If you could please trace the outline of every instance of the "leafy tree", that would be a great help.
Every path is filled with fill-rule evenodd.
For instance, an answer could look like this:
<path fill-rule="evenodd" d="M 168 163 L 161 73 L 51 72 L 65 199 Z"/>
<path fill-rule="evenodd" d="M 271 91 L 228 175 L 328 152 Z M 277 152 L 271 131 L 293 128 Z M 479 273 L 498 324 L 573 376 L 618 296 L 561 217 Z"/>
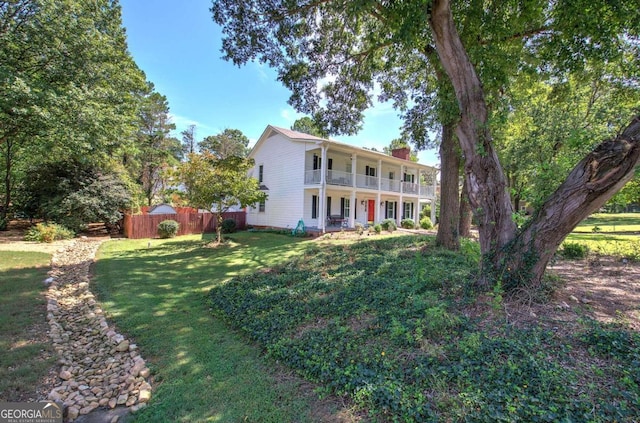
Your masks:
<path fill-rule="evenodd" d="M 248 148 L 249 140 L 240 130 L 234 129 L 225 129 L 222 133 L 204 138 L 198 145 L 201 151 L 210 153 L 220 159 L 225 159 L 233 156 L 242 157 L 246 157 L 248 153 Z"/>
<path fill-rule="evenodd" d="M 600 144 L 580 162 L 557 189 L 538 209 L 527 228 L 518 232 L 512 218 L 512 206 L 506 186 L 506 178 L 494 145 L 492 133 L 492 109 L 499 106 L 517 72 L 528 72 L 541 78 L 564 78 L 567 72 L 581 69 L 589 61 L 614 64 L 621 73 L 606 75 L 631 85 L 637 84 L 640 23 L 635 0 L 623 0 L 613 3 L 601 1 L 501 2 L 457 2 L 453 10 L 449 0 L 434 0 L 422 2 L 306 2 L 257 0 L 249 4 L 235 0 L 216 0 L 212 8 L 214 20 L 223 27 L 225 57 L 238 65 L 257 59 L 275 68 L 281 81 L 293 92 L 289 102 L 298 110 L 316 117 L 330 133 L 353 133 L 357 131 L 365 109 L 371 105 L 371 97 L 379 87 L 382 99 L 392 99 L 414 134 L 426 133 L 425 112 L 436 106 L 443 112 L 435 117 L 444 125 L 451 124 L 463 155 L 469 202 L 478 223 L 483 264 L 479 285 L 485 288 L 499 276 L 506 288 L 539 283 L 548 262 L 560 243 L 576 224 L 610 198 L 631 176 L 640 156 L 640 118 L 628 110 L 625 117 L 632 122 L 616 136 Z M 456 101 L 447 101 L 449 92 Z"/>
<path fill-rule="evenodd" d="M 185 155 L 192 154 L 196 152 L 195 147 L 196 147 L 195 134 L 195 125 L 192 124 L 186 129 L 181 132 L 182 138 L 183 151 Z"/>
<path fill-rule="evenodd" d="M 142 105 L 140 109 L 140 125 L 137 136 L 137 150 L 130 159 L 133 163 L 128 164 L 135 176 L 136 181 L 141 185 L 147 205 L 151 206 L 154 200 L 167 186 L 166 171 L 180 161 L 182 157 L 182 146 L 179 140 L 169 136 L 170 132 L 175 129 L 175 125 L 170 122 L 168 103 L 166 97 L 154 91 L 153 84 L 149 83 L 148 90 L 142 100 Z"/>
<path fill-rule="evenodd" d="M 322 130 L 316 121 L 309 117 L 305 116 L 296 120 L 292 126 L 291 129 L 295 131 L 300 132 L 322 138 L 326 138 L 330 135 Z"/>
<path fill-rule="evenodd" d="M 77 0 L 54 1 L 33 0 L 29 1 L 0 1 L 0 141 L 1 170 L 3 177 L 3 205 L 0 209 L 0 220 L 5 220 L 15 187 L 26 177 L 25 169 L 44 159 L 86 158 L 101 166 L 133 139 L 135 115 L 138 106 L 136 93 L 144 86 L 144 75 L 137 67 L 127 51 L 125 35 L 121 24 L 120 7 L 110 0 L 85 1 Z"/>
<path fill-rule="evenodd" d="M 30 170 L 31 177 L 24 181 L 20 188 L 17 198 L 22 200 L 21 208 L 32 217 L 41 218 L 61 224 L 75 231 L 83 230 L 89 223 L 103 222 L 110 228 L 115 227 L 122 218 L 122 211 L 130 206 L 131 200 L 131 195 L 121 176 L 111 171 L 95 168 L 91 164 L 69 160 L 51 162 L 44 164 L 40 164 L 35 168 Z"/>
<path fill-rule="evenodd" d="M 205 150 L 202 154 L 188 154 L 188 160 L 180 165 L 177 171 L 178 178 L 185 187 L 187 196 L 192 206 L 209 210 L 213 207 L 217 214 L 217 223 L 216 230 L 218 243 L 222 242 L 222 231 L 223 213 L 227 212 L 232 206 L 239 206 L 243 208 L 257 203 L 266 200 L 266 194 L 260 190 L 257 179 L 248 176 L 248 172 L 254 165 L 253 160 L 235 156 L 220 158 Z"/>
<path fill-rule="evenodd" d="M 621 118 L 640 101 L 640 93 L 637 89 L 616 83 L 601 76 L 599 68 L 591 68 L 571 75 L 561 81 L 549 82 L 540 82 L 524 74 L 512 85 L 510 99 L 505 105 L 507 119 L 502 119 L 495 124 L 494 134 L 515 210 L 520 210 L 521 202 L 525 201 L 538 208 L 581 158 L 595 147 L 610 132 L 610 128 L 620 128 L 624 123 Z"/>
<path fill-rule="evenodd" d="M 607 205 L 612 205 L 615 209 L 618 205 L 622 207 L 626 207 L 630 204 L 635 204 L 640 206 L 640 167 L 637 167 L 634 178 L 630 181 L 611 199 Z"/>

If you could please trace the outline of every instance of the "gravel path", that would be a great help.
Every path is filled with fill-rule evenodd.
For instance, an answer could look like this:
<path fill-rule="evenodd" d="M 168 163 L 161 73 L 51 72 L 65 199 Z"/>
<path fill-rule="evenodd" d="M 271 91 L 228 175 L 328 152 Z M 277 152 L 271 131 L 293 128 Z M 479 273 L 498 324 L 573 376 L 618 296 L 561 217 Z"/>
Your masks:
<path fill-rule="evenodd" d="M 151 387 L 147 380 L 150 373 L 136 347 L 110 326 L 94 296 L 89 290 L 89 268 L 102 241 L 98 239 L 76 239 L 54 253 L 49 281 L 47 315 L 50 327 L 50 336 L 59 358 L 60 367 L 58 385 L 49 392 L 49 399 L 64 403 L 68 421 L 114 422 L 126 411 L 134 412 L 145 406 L 151 395 Z"/>

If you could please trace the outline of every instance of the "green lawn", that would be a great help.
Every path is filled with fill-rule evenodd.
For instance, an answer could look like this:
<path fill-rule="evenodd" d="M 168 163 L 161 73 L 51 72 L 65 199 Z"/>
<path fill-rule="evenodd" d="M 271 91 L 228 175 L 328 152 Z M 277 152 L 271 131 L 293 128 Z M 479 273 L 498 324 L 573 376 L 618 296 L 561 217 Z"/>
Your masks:
<path fill-rule="evenodd" d="M 450 421 L 492 422 L 497 421 L 588 421 L 592 422 L 631 421 L 640 414 L 640 336 L 621 327 L 601 325 L 586 319 L 565 330 L 556 330 L 564 322 L 548 322 L 541 316 L 521 326 L 511 324 L 512 317 L 503 314 L 500 291 L 476 299 L 470 283 L 477 268 L 477 245 L 464 241 L 462 254 L 435 248 L 433 238 L 404 236 L 362 241 L 356 243 L 312 248 L 306 254 L 271 271 L 238 277 L 212 290 L 211 299 L 215 311 L 264 347 L 270 355 L 323 386 L 326 391 L 347 396 L 376 420 L 412 422 Z"/>
<path fill-rule="evenodd" d="M 609 214 L 599 213 L 591 216 L 584 221 L 566 238 L 565 242 L 577 243 L 587 246 L 590 252 L 601 255 L 610 256 L 620 259 L 626 259 L 634 261 L 640 261 L 640 214 L 636 213 L 616 214 Z"/>
<path fill-rule="evenodd" d="M 252 346 L 246 337 L 211 315 L 206 297 L 210 289 L 224 284 L 229 278 L 275 265 L 302 253 L 307 243 L 298 239 L 280 235 L 243 232 L 232 235 L 229 245 L 218 248 L 203 248 L 204 241 L 198 236 L 181 237 L 173 240 L 152 240 L 150 249 L 147 240 L 134 241 L 124 240 L 105 243 L 100 250 L 93 287 L 100 299 L 106 312 L 119 329 L 134 339 L 151 368 L 154 379 L 154 392 L 150 406 L 136 414 L 135 421 L 228 422 L 313 422 L 313 406 L 297 380 L 272 369 L 274 362 L 264 358 L 260 347 Z"/>
<path fill-rule="evenodd" d="M 344 396 L 375 421 L 589 421 L 593 422 L 632 421 L 640 412 L 640 336 L 620 326 L 602 325 L 587 319 L 574 323 L 569 330 L 556 330 L 566 323 L 546 321 L 543 315 L 522 326 L 512 325 L 511 316 L 505 316 L 500 291 L 477 298 L 471 285 L 478 261 L 478 245 L 464 241 L 460 254 L 436 248 L 432 237 L 402 236 L 370 237 L 360 240 L 310 242 L 275 234 L 235 233 L 231 245 L 216 249 L 201 248 L 204 242 L 196 237 L 159 241 L 119 241 L 104 244 L 96 268 L 95 286 L 106 310 L 123 332 L 134 337 L 155 374 L 155 393 L 150 405 L 135 416 L 136 421 L 293 422 L 318 420 L 312 404 L 298 393 L 298 381 L 285 382 L 271 368 L 276 361 L 320 386 L 320 393 Z"/>
<path fill-rule="evenodd" d="M 594 232 L 633 232 L 640 233 L 640 213 L 620 213 L 616 214 L 602 213 L 596 213 L 587 218 L 574 229 L 574 232 L 585 232 L 589 233 Z"/>
<path fill-rule="evenodd" d="M 30 398 L 35 399 L 37 386 L 47 374 L 54 361 L 46 333 L 48 326 L 46 319 L 46 301 L 44 295 L 46 288 L 43 283 L 47 273 L 50 260 L 49 253 L 0 251 L 0 398 L 4 401 L 23 401 Z"/>

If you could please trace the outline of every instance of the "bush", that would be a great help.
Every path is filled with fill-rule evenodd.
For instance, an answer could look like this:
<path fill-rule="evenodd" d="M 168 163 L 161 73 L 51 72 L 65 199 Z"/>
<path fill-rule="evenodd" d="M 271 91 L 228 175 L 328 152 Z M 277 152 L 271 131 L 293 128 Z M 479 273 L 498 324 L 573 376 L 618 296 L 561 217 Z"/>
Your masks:
<path fill-rule="evenodd" d="M 159 237 L 164 239 L 167 238 L 172 238 L 176 236 L 178 232 L 179 228 L 179 223 L 174 220 L 166 220 L 159 223 L 157 228 Z"/>
<path fill-rule="evenodd" d="M 56 240 L 70 239 L 75 236 L 74 232 L 64 226 L 53 223 L 39 223 L 28 229 L 25 235 L 25 241 L 31 241 L 51 243 Z"/>
<path fill-rule="evenodd" d="M 395 231 L 397 229 L 397 225 L 393 219 L 385 219 L 380 224 L 382 229 L 391 232 Z"/>
<path fill-rule="evenodd" d="M 376 234 L 380 234 L 382 230 L 382 228 L 381 224 L 375 224 L 373 227 L 374 230 Z"/>
<path fill-rule="evenodd" d="M 559 253 L 566 259 L 573 259 L 577 260 L 586 258 L 589 252 L 589 247 L 586 245 L 574 242 L 567 242 L 563 244 L 562 249 Z"/>
<path fill-rule="evenodd" d="M 428 230 L 433 228 L 433 224 L 430 218 L 431 217 L 425 216 L 420 220 L 420 227 L 423 229 Z"/>
<path fill-rule="evenodd" d="M 6 218 L 0 218 L 0 231 L 4 231 L 8 229 L 9 219 L 5 217 Z"/>
<path fill-rule="evenodd" d="M 221 229 L 222 233 L 233 233 L 236 231 L 237 225 L 235 219 L 229 218 L 225 219 L 224 219 L 221 225 Z"/>
<path fill-rule="evenodd" d="M 364 232 L 364 225 L 358 222 L 356 222 L 354 226 L 356 231 L 358 235 L 362 235 Z"/>
<path fill-rule="evenodd" d="M 401 220 L 401 227 L 405 229 L 413 229 L 415 228 L 415 224 L 413 220 L 411 219 L 406 218 Z"/>

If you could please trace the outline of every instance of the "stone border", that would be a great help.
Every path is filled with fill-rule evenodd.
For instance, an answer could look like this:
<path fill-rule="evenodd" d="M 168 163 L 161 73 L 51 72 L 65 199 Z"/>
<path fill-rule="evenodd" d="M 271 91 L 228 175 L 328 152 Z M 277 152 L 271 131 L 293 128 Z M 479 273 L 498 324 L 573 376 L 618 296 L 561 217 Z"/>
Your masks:
<path fill-rule="evenodd" d="M 117 333 L 114 327 L 110 327 L 99 304 L 89 289 L 89 269 L 102 240 L 79 239 L 56 252 L 52 259 L 52 268 L 45 283 L 50 284 L 47 293 L 47 317 L 50 327 L 49 334 L 59 358 L 58 362 L 61 366 L 59 374 L 59 384 L 47 395 L 50 400 L 62 402 L 65 408 L 68 421 L 72 421 L 99 408 L 113 408 L 126 405 L 132 413 L 147 405 L 151 395 L 151 387 L 147 380 L 151 374 L 135 344 L 131 344 L 123 335 Z"/>

